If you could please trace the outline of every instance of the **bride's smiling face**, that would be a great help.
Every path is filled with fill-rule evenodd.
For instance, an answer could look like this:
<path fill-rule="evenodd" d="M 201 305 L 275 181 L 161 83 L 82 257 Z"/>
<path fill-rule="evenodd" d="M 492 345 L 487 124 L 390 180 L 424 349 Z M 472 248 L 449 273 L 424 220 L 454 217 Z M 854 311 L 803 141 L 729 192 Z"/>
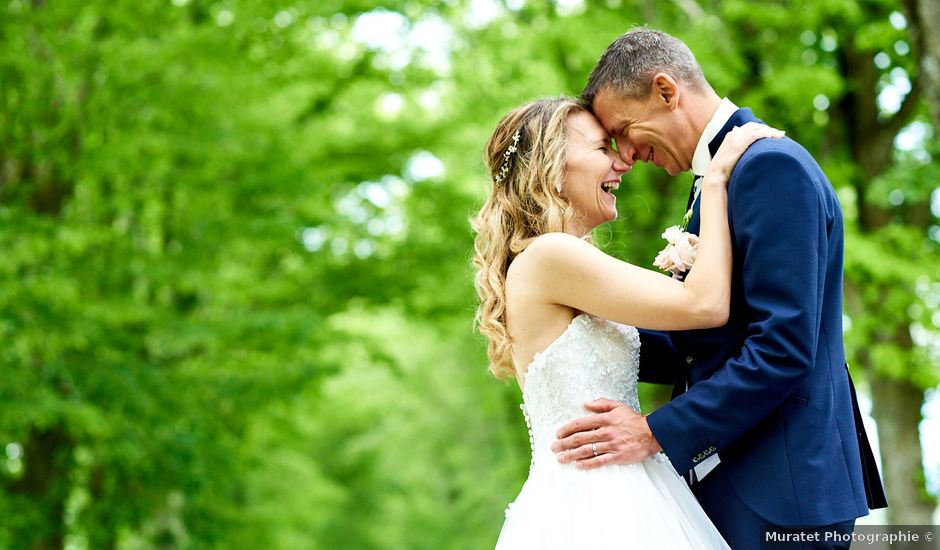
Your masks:
<path fill-rule="evenodd" d="M 611 146 L 611 139 L 594 116 L 584 110 L 569 115 L 568 122 L 565 181 L 563 187 L 563 193 L 577 212 L 570 232 L 582 236 L 598 225 L 617 218 L 616 198 L 611 191 L 619 187 L 621 175 L 629 170 L 630 166 L 623 162 Z"/>

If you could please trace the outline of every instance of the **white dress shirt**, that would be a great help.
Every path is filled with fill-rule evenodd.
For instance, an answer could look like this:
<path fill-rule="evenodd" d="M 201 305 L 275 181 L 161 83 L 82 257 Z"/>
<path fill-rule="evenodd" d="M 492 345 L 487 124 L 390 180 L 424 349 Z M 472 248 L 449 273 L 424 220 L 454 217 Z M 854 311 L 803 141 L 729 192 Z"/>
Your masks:
<path fill-rule="evenodd" d="M 697 144 L 692 160 L 691 169 L 695 178 L 695 192 L 693 200 L 697 199 L 701 188 L 701 179 L 706 173 L 710 165 L 712 158 L 708 145 L 717 135 L 731 117 L 739 108 L 727 98 L 723 98 L 715 112 L 705 128 Z"/>

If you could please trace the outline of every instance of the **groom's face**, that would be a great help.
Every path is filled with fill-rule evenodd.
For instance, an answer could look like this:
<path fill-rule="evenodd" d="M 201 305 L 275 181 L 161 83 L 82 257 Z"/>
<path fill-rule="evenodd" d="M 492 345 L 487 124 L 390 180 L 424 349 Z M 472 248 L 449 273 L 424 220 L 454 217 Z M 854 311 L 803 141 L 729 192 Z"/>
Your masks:
<path fill-rule="evenodd" d="M 690 169 L 695 139 L 688 148 L 687 130 L 680 112 L 670 102 L 670 98 L 654 92 L 646 99 L 635 99 L 623 97 L 608 86 L 597 94 L 592 105 L 594 113 L 616 143 L 620 157 L 631 166 L 639 161 L 651 163 L 664 170 L 673 176 Z"/>

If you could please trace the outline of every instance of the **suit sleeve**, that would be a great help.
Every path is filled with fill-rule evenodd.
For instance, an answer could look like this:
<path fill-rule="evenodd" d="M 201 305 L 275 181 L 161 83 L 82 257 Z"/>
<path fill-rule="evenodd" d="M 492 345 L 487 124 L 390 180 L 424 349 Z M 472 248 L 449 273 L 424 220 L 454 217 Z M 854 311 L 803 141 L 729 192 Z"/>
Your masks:
<path fill-rule="evenodd" d="M 678 471 L 685 472 L 703 459 L 729 445 L 773 412 L 809 375 L 814 365 L 821 315 L 821 300 L 828 247 L 826 211 L 820 190 L 799 161 L 784 151 L 768 150 L 756 153 L 742 162 L 734 172 L 729 190 L 729 207 L 733 217 L 733 244 L 736 264 L 740 262 L 741 280 L 747 311 L 748 332 L 741 350 L 709 378 L 693 385 L 686 393 L 649 415 L 648 421 L 651 430 Z"/>
<path fill-rule="evenodd" d="M 683 357 L 675 346 L 669 334 L 665 332 L 640 329 L 639 333 L 641 342 L 639 380 L 643 382 L 668 385 L 673 385 L 678 375 L 683 372 L 686 367 Z"/>

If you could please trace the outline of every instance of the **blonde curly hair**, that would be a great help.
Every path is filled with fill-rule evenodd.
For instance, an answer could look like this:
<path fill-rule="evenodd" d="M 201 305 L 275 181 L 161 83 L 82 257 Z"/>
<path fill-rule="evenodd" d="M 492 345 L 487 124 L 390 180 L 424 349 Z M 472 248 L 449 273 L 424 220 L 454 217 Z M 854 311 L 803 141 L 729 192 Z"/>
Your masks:
<path fill-rule="evenodd" d="M 484 159 L 490 174 L 491 190 L 482 208 L 471 220 L 471 225 L 476 234 L 474 248 L 475 286 L 480 302 L 475 319 L 478 330 L 488 338 L 489 372 L 499 379 L 507 379 L 515 374 L 511 353 L 511 341 L 507 325 L 505 285 L 507 272 L 512 260 L 538 236 L 546 233 L 564 231 L 576 212 L 561 192 L 565 174 L 569 115 L 587 110 L 572 98 L 560 97 L 536 100 L 516 108 L 501 119 L 485 146 Z M 514 144 L 516 151 L 506 154 Z"/>

